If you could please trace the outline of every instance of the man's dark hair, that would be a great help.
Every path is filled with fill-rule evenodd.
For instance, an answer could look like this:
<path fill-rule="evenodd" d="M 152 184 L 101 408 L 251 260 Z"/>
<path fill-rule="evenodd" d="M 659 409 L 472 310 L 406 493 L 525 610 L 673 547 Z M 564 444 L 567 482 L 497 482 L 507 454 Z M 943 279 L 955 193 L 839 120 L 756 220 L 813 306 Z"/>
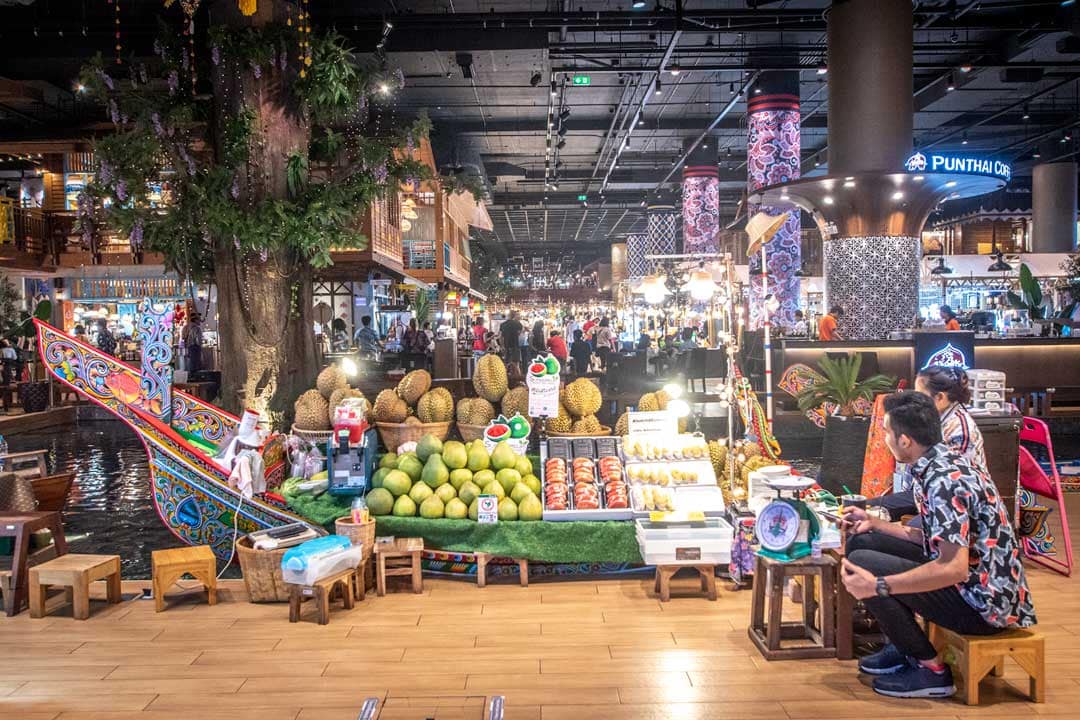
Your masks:
<path fill-rule="evenodd" d="M 843 315 L 844 313 L 842 306 L 838 305 L 834 305 L 830 308 L 829 313 L 839 317 Z"/>
<path fill-rule="evenodd" d="M 800 318 L 804 317 L 804 314 L 802 310 L 797 310 L 793 313 L 795 317 Z"/>
<path fill-rule="evenodd" d="M 372 319 L 370 315 L 364 315 L 361 319 L 362 325 L 366 327 L 371 325 Z"/>
<path fill-rule="evenodd" d="M 579 341 L 583 339 L 583 332 L 579 329 L 574 331 L 574 339 L 575 341 Z"/>
<path fill-rule="evenodd" d="M 885 399 L 885 409 L 890 421 L 890 427 L 896 436 L 905 435 L 921 446 L 928 447 L 941 443 L 943 439 L 939 414 L 931 398 L 916 391 L 903 391 L 892 394 Z"/>

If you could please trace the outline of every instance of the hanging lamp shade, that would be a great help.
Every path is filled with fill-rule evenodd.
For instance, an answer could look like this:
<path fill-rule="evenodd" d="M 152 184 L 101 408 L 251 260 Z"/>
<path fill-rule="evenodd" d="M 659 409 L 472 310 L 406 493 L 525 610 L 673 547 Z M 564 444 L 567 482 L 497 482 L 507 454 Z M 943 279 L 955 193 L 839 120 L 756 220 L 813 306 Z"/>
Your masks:
<path fill-rule="evenodd" d="M 749 237 L 749 243 L 746 255 L 751 256 L 759 252 L 762 246 L 774 237 L 788 219 L 787 213 L 776 216 L 770 215 L 764 212 L 759 212 L 747 221 L 746 230 Z"/>
<path fill-rule="evenodd" d="M 944 257 L 939 257 L 937 261 L 937 265 L 930 270 L 930 274 L 935 275 L 942 275 L 951 274 L 954 272 L 953 268 L 946 265 Z"/>
<path fill-rule="evenodd" d="M 1013 266 L 1004 260 L 1004 253 L 999 249 L 990 256 L 995 260 L 987 269 L 988 272 L 1008 272 L 1013 270 Z"/>
<path fill-rule="evenodd" d="M 711 273 L 702 267 L 689 273 L 689 277 L 682 289 L 690 294 L 693 299 L 700 301 L 705 301 L 709 300 L 719 287 L 714 281 Z"/>

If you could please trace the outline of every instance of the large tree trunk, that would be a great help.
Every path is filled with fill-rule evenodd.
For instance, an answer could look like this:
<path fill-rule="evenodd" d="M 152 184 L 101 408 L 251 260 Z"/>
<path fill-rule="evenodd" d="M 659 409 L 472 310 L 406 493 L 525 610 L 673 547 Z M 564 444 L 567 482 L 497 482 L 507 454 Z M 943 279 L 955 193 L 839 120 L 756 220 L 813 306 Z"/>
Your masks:
<path fill-rule="evenodd" d="M 312 318 L 312 269 L 290 249 L 242 255 L 230 237 L 215 238 L 215 268 L 218 302 L 223 401 L 227 408 L 241 409 L 239 390 L 243 392 L 242 405 L 270 415 L 275 424 L 290 414 L 295 397 L 314 384 L 317 367 Z M 297 69 L 295 48 L 289 48 L 289 69 L 262 67 L 260 79 L 234 58 L 224 57 L 212 77 L 216 125 L 215 144 L 219 160 L 222 156 L 222 119 L 250 111 L 254 117 L 247 164 L 237 172 L 238 203 L 251 208 L 265 199 L 284 199 L 287 195 L 287 161 L 293 153 L 307 157 L 311 126 L 288 94 L 288 84 L 295 80 Z M 282 0 L 260 0 L 257 14 L 246 19 L 238 12 L 236 0 L 223 0 L 214 7 L 214 21 L 237 27 L 285 20 L 288 4 Z"/>

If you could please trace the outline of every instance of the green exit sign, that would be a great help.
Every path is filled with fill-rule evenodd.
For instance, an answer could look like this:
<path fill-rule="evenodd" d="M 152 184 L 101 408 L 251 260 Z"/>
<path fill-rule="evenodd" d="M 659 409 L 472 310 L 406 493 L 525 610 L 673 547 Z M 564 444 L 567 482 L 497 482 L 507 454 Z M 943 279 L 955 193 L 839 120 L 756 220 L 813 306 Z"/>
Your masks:
<path fill-rule="evenodd" d="M 587 86 L 591 85 L 591 76 L 587 75 L 575 75 L 572 79 L 573 85 L 578 86 Z"/>
<path fill-rule="evenodd" d="M 583 202 L 587 200 L 587 195 L 583 194 L 577 196 L 577 200 Z"/>

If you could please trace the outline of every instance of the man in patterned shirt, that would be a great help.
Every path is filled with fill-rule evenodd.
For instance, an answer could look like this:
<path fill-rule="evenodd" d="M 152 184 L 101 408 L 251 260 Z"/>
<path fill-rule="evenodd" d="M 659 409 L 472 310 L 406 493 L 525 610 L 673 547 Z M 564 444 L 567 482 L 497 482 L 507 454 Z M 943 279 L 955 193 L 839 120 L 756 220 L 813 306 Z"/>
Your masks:
<path fill-rule="evenodd" d="M 991 478 L 942 443 L 941 422 L 931 398 L 910 390 L 886 398 L 886 444 L 898 461 L 911 464 L 915 500 L 923 528 L 907 527 L 871 517 L 862 509 L 848 509 L 844 522 L 854 536 L 848 540 L 841 578 L 853 597 L 864 600 L 891 643 L 859 663 L 860 670 L 877 676 L 872 686 L 877 693 L 897 697 L 944 697 L 956 693 L 951 674 L 914 616 L 966 635 L 991 635 L 1004 629 L 1034 625 L 1035 617 L 1017 539 Z"/>

